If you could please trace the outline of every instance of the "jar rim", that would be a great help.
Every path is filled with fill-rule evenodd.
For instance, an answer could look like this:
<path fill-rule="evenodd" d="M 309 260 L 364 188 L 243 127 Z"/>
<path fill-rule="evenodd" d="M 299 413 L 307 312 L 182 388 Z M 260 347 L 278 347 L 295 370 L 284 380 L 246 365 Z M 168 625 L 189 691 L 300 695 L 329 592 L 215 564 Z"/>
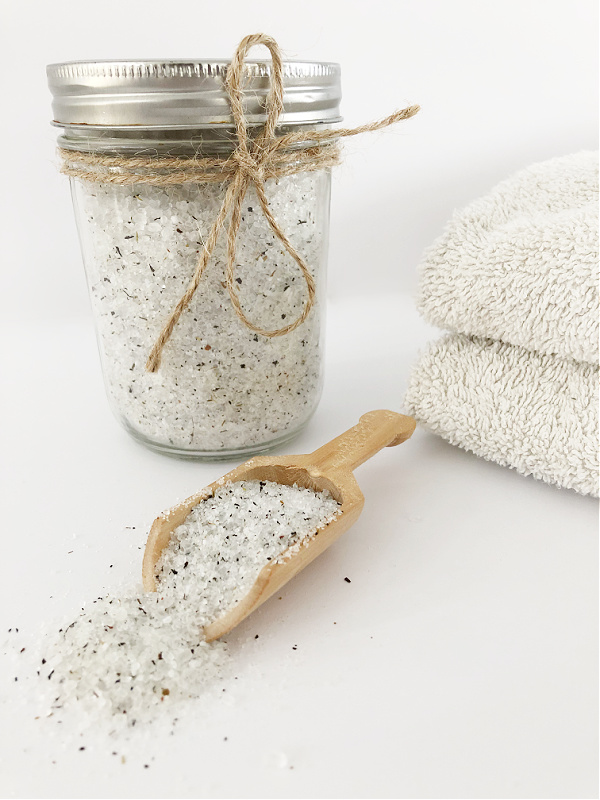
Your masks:
<path fill-rule="evenodd" d="M 225 59 L 185 59 L 152 60 L 76 61 L 51 64 L 47 67 L 48 84 L 53 96 L 53 124 L 63 128 L 165 130 L 190 130 L 195 128 L 232 126 L 233 122 L 224 80 L 230 61 Z M 283 61 L 283 110 L 279 119 L 280 124 L 288 126 L 340 122 L 341 78 L 340 65 L 334 62 L 300 61 Z M 255 126 L 265 122 L 265 104 L 270 85 L 271 60 L 245 61 L 244 68 L 244 103 L 248 125 Z"/>

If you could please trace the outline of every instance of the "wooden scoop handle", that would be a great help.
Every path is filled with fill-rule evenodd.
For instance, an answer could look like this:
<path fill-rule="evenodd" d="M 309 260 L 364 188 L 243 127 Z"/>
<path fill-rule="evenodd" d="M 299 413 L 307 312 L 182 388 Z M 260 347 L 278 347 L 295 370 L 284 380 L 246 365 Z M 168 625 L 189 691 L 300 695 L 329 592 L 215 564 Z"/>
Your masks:
<path fill-rule="evenodd" d="M 387 410 L 376 410 L 364 414 L 360 419 L 358 424 L 307 456 L 307 460 L 311 466 L 326 472 L 339 471 L 350 472 L 383 448 L 400 444 L 410 438 L 416 426 L 415 420 L 411 417 Z"/>

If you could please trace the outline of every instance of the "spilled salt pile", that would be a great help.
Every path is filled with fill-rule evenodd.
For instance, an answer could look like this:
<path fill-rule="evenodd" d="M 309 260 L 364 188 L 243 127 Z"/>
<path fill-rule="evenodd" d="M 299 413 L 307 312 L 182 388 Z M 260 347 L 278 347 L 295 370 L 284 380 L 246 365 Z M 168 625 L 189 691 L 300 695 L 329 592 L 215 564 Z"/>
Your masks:
<path fill-rule="evenodd" d="M 263 567 L 270 561 L 279 559 L 286 549 L 299 546 L 340 513 L 339 505 L 328 493 L 263 481 L 243 481 L 224 485 L 215 494 L 196 506 L 182 525 L 175 529 L 158 565 L 158 591 L 154 593 L 132 593 L 126 596 L 98 598 L 71 624 L 63 628 L 40 668 L 40 675 L 52 696 L 50 711 L 57 716 L 76 702 L 94 718 L 103 715 L 127 727 L 151 721 L 160 709 L 173 708 L 184 699 L 198 696 L 221 675 L 227 656 L 224 643 L 206 643 L 201 630 L 236 604 L 247 592 Z"/>

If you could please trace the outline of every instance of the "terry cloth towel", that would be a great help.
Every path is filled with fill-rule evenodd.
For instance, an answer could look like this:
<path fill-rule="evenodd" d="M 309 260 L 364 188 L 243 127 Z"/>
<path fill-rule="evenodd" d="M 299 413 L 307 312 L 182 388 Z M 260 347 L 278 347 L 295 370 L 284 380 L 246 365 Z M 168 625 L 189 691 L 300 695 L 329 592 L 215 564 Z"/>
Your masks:
<path fill-rule="evenodd" d="M 533 165 L 501 183 L 488 194 L 454 215 L 442 235 L 425 254 L 421 269 L 418 307 L 428 322 L 455 332 L 497 339 L 540 352 L 598 364 L 598 158 L 597 153 L 582 152 Z"/>
<path fill-rule="evenodd" d="M 450 441 L 481 456 L 555 484 L 598 496 L 598 163 L 597 154 L 581 153 L 534 165 L 498 185 L 490 194 L 454 215 L 443 234 L 426 253 L 422 264 L 418 305 L 427 320 L 455 333 L 430 347 L 412 374 L 406 399 L 408 410 L 426 427 Z"/>
<path fill-rule="evenodd" d="M 515 469 L 519 472 L 588 495 L 598 496 L 598 429 L 597 396 L 599 370 L 596 366 L 532 352 L 522 348 L 497 341 L 450 333 L 431 345 L 412 374 L 406 401 L 413 415 L 429 429 L 449 441 L 481 457 Z"/>

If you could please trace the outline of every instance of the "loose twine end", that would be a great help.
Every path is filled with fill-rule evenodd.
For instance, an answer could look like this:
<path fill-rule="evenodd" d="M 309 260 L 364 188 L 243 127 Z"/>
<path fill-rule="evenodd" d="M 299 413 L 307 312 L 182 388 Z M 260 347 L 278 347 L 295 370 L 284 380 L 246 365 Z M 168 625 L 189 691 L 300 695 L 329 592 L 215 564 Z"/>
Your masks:
<path fill-rule="evenodd" d="M 315 302 L 316 289 L 314 280 L 306 263 L 291 243 L 271 213 L 264 187 L 265 180 L 306 171 L 316 171 L 334 166 L 341 160 L 338 139 L 383 129 L 414 116 L 421 108 L 417 105 L 409 106 L 377 121 L 349 129 L 302 131 L 276 136 L 276 126 L 283 107 L 283 65 L 280 48 L 275 40 L 266 34 L 259 33 L 246 36 L 240 43 L 227 70 L 225 85 L 228 95 L 237 137 L 237 149 L 226 159 L 213 158 L 191 159 L 168 157 L 124 157 L 60 150 L 63 161 L 61 172 L 84 180 L 129 185 L 137 183 L 156 185 L 171 185 L 189 182 L 202 183 L 215 182 L 228 184 L 223 202 L 206 240 L 191 281 L 160 332 L 146 362 L 146 371 L 154 373 L 159 370 L 163 351 L 179 319 L 193 298 L 228 217 L 227 240 L 227 261 L 225 284 L 235 313 L 244 325 L 257 334 L 270 338 L 286 335 L 300 326 L 307 318 Z M 244 198 L 251 183 L 255 189 L 264 216 L 272 230 L 299 268 L 306 284 L 307 294 L 303 309 L 298 318 L 286 326 L 272 330 L 263 329 L 250 321 L 243 310 L 235 282 L 236 241 L 240 225 Z M 256 137 L 249 138 L 243 104 L 243 78 L 244 62 L 249 50 L 256 45 L 265 45 L 269 50 L 272 58 L 271 81 L 265 105 L 266 122 Z M 304 149 L 289 151 L 290 146 L 300 144 L 308 145 Z"/>

